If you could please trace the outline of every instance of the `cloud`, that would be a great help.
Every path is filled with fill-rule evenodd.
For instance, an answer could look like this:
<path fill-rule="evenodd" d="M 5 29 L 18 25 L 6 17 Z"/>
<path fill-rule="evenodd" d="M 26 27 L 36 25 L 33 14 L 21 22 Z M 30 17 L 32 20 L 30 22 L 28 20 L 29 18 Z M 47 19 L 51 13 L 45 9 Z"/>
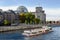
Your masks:
<path fill-rule="evenodd" d="M 60 8 L 47 8 L 46 7 L 45 12 L 47 16 L 47 18 L 46 16 L 47 20 L 56 20 L 54 21 L 60 20 Z"/>
<path fill-rule="evenodd" d="M 11 10 L 15 10 L 20 6 L 3 6 L 5 7 L 1 6 L 0 5 L 0 9 L 2 9 L 4 11 L 11 9 Z M 33 7 L 25 7 L 27 8 L 29 12 L 35 12 L 35 8 Z"/>
<path fill-rule="evenodd" d="M 46 21 L 60 21 L 60 17 L 46 17 Z"/>
<path fill-rule="evenodd" d="M 18 6 L 6 6 L 2 7 L 1 5 L 0 9 L 2 9 L 4 11 L 11 9 L 12 10 L 16 10 Z"/>
<path fill-rule="evenodd" d="M 28 11 L 31 12 L 35 12 L 35 7 L 27 7 Z"/>
<path fill-rule="evenodd" d="M 45 10 L 46 14 L 50 14 L 55 15 L 60 13 L 60 8 L 46 8 Z"/>

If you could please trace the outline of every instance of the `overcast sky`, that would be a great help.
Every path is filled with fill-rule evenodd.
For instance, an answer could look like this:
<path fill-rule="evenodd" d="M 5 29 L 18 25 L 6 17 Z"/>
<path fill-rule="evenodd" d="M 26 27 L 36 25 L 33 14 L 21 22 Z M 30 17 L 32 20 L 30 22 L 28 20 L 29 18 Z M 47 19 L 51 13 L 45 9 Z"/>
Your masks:
<path fill-rule="evenodd" d="M 60 0 L 0 0 L 0 9 L 7 10 L 9 9 L 16 10 L 18 6 L 23 6 L 27 7 L 29 11 L 35 11 L 35 7 L 38 6 L 42 6 L 45 11 L 47 18 L 46 16 L 47 20 L 60 20 Z"/>

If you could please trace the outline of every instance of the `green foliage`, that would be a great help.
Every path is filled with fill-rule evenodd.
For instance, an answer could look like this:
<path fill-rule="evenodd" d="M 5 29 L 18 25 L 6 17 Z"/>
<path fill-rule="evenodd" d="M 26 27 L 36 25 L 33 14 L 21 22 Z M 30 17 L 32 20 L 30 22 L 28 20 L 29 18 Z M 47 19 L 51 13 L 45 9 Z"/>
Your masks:
<path fill-rule="evenodd" d="M 26 14 L 22 13 L 19 15 L 20 23 L 24 23 L 25 21 L 25 15 Z"/>
<path fill-rule="evenodd" d="M 39 24 L 40 23 L 40 19 L 36 18 L 34 20 L 35 24 Z"/>
<path fill-rule="evenodd" d="M 34 17 L 36 16 L 34 15 L 30 12 L 25 12 L 27 13 L 20 13 L 19 17 L 20 21 L 20 23 L 32 24 L 34 23 L 37 24 L 40 22 L 40 19 Z"/>
<path fill-rule="evenodd" d="M 25 20 L 25 23 L 28 24 L 28 22 L 29 21 Z"/>
<path fill-rule="evenodd" d="M 4 25 L 7 25 L 11 23 L 7 20 L 4 20 L 3 24 L 4 22 Z"/>
<path fill-rule="evenodd" d="M 33 24 L 33 21 L 30 21 L 30 24 Z"/>
<path fill-rule="evenodd" d="M 35 14 L 34 16 L 31 12 L 29 13 L 24 14 L 26 15 L 26 19 L 30 25 L 32 23 L 34 22 L 32 21 L 35 17 Z"/>

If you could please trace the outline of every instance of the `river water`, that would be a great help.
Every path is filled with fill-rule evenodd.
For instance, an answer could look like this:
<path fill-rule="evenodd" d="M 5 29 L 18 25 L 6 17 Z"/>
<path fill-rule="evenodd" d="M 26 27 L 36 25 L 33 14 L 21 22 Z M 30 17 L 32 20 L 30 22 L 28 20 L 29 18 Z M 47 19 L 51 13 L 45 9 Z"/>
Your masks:
<path fill-rule="evenodd" d="M 53 27 L 53 32 L 41 35 L 33 37 L 25 37 L 19 32 L 12 32 L 4 33 L 0 33 L 0 39 L 3 40 L 1 39 L 6 40 L 60 40 L 60 27 Z"/>

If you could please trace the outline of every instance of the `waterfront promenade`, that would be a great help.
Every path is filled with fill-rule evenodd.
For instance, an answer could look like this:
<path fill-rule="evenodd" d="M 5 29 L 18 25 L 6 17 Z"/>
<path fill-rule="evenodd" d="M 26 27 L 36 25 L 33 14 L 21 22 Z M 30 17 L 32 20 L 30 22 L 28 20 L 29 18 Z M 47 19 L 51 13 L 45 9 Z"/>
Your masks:
<path fill-rule="evenodd" d="M 0 26 L 0 32 L 5 32 L 12 31 L 21 30 L 25 30 L 32 29 L 41 28 L 43 26 L 41 25 L 20 25 L 18 26 Z"/>

